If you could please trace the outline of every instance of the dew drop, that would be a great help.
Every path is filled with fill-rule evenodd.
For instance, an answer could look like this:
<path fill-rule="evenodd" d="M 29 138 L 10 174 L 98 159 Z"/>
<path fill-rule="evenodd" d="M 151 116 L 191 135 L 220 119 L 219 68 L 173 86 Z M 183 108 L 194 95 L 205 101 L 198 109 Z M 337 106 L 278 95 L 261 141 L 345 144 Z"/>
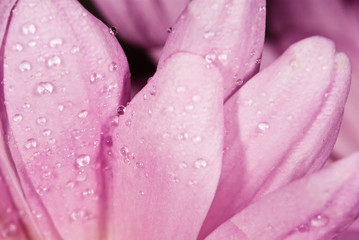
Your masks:
<path fill-rule="evenodd" d="M 244 81 L 241 79 L 237 79 L 235 83 L 237 86 L 241 86 L 242 85 Z"/>
<path fill-rule="evenodd" d="M 125 121 L 125 125 L 128 127 L 132 126 L 131 125 L 131 120 L 129 119 Z"/>
<path fill-rule="evenodd" d="M 327 217 L 323 215 L 320 214 L 311 219 L 310 224 L 311 226 L 316 227 L 321 227 L 325 226 L 328 222 L 329 221 L 328 217 Z"/>
<path fill-rule="evenodd" d="M 116 27 L 110 27 L 109 29 L 109 33 L 112 35 L 116 35 L 117 31 Z"/>
<path fill-rule="evenodd" d="M 140 190 L 139 193 L 140 195 L 144 195 L 146 193 L 144 191 Z"/>
<path fill-rule="evenodd" d="M 51 134 L 51 130 L 47 129 L 44 129 L 42 133 L 44 137 L 45 136 L 50 136 Z"/>
<path fill-rule="evenodd" d="M 103 76 L 102 75 L 97 73 L 93 73 L 90 77 L 90 83 L 93 83 L 103 79 Z"/>
<path fill-rule="evenodd" d="M 201 99 L 202 98 L 198 95 L 196 95 L 192 97 L 192 101 L 195 102 L 199 102 Z"/>
<path fill-rule="evenodd" d="M 214 54 L 207 54 L 205 57 L 205 59 L 207 63 L 211 63 L 216 59 L 216 55 Z"/>
<path fill-rule="evenodd" d="M 117 113 L 120 115 L 124 115 L 126 111 L 126 107 L 122 105 L 120 105 L 117 110 Z"/>
<path fill-rule="evenodd" d="M 63 40 L 60 38 L 55 38 L 51 40 L 50 40 L 49 44 L 51 48 L 55 48 L 61 46 L 63 44 Z"/>
<path fill-rule="evenodd" d="M 44 95 L 53 93 L 54 89 L 54 85 L 52 83 L 48 82 L 39 82 L 36 87 L 36 92 L 41 95 Z"/>
<path fill-rule="evenodd" d="M 269 124 L 265 122 L 260 123 L 258 124 L 258 128 L 262 131 L 264 131 L 268 129 L 269 129 Z"/>
<path fill-rule="evenodd" d="M 26 61 L 22 61 L 19 66 L 19 69 L 22 73 L 23 72 L 31 70 L 31 65 L 30 63 Z"/>
<path fill-rule="evenodd" d="M 197 169 L 204 168 L 207 166 L 207 163 L 204 159 L 200 158 L 195 161 L 195 166 Z"/>
<path fill-rule="evenodd" d="M 88 155 L 79 155 L 77 159 L 76 160 L 77 165 L 80 167 L 84 167 L 88 165 L 89 165 L 90 161 L 90 156 Z"/>
<path fill-rule="evenodd" d="M 119 150 L 121 151 L 119 151 L 122 156 L 127 156 L 128 152 L 129 154 L 129 149 L 125 146 L 124 146 Z"/>
<path fill-rule="evenodd" d="M 22 30 L 22 32 L 24 35 L 35 34 L 36 30 L 36 28 L 34 24 L 30 23 L 28 24 L 23 25 Z"/>
<path fill-rule="evenodd" d="M 60 57 L 55 55 L 55 56 L 50 57 L 47 61 L 48 68 L 49 67 L 53 67 L 58 66 L 60 65 L 62 61 Z"/>
<path fill-rule="evenodd" d="M 31 47 L 35 47 L 37 43 L 35 42 L 37 41 L 30 41 L 29 43 L 28 41 L 28 46 Z"/>
<path fill-rule="evenodd" d="M 183 168 L 181 169 L 186 168 L 188 167 L 186 166 L 188 166 L 186 162 L 181 162 L 180 164 L 179 162 L 179 166 L 178 164 L 179 168 Z"/>
<path fill-rule="evenodd" d="M 300 224 L 297 228 L 298 231 L 301 232 L 305 232 L 309 231 L 309 227 L 308 224 Z"/>
<path fill-rule="evenodd" d="M 37 139 L 31 138 L 27 140 L 24 145 L 25 149 L 30 150 L 28 149 L 36 148 L 38 144 L 36 140 Z"/>
<path fill-rule="evenodd" d="M 45 117 L 39 117 L 37 120 L 37 124 L 42 125 L 46 124 L 47 120 Z"/>
<path fill-rule="evenodd" d="M 71 49 L 71 53 L 74 54 L 78 53 L 80 50 L 81 49 L 77 46 L 75 46 Z"/>
<path fill-rule="evenodd" d="M 144 168 L 144 163 L 142 162 L 136 162 L 136 164 L 135 164 L 137 168 Z"/>
<path fill-rule="evenodd" d="M 112 72 L 117 71 L 118 70 L 118 66 L 117 63 L 113 62 L 111 62 L 108 67 L 109 71 Z"/>
<path fill-rule="evenodd" d="M 23 117 L 21 114 L 15 114 L 13 118 L 13 119 L 15 122 L 19 122 L 22 121 Z"/>
<path fill-rule="evenodd" d="M 89 218 L 89 213 L 84 210 L 76 210 L 74 211 L 70 214 L 71 220 L 76 221 L 88 220 Z"/>
<path fill-rule="evenodd" d="M 167 30 L 168 33 L 171 33 L 172 31 L 172 27 L 169 27 Z"/>
<path fill-rule="evenodd" d="M 195 143 L 198 143 L 202 141 L 202 137 L 200 136 L 196 136 L 191 140 Z"/>
<path fill-rule="evenodd" d="M 78 114 L 79 119 L 80 118 L 86 118 L 88 115 L 88 111 L 84 110 L 82 111 Z"/>
<path fill-rule="evenodd" d="M 13 52 L 14 51 L 18 51 L 19 52 L 23 50 L 23 46 L 21 44 L 17 43 L 12 47 Z"/>

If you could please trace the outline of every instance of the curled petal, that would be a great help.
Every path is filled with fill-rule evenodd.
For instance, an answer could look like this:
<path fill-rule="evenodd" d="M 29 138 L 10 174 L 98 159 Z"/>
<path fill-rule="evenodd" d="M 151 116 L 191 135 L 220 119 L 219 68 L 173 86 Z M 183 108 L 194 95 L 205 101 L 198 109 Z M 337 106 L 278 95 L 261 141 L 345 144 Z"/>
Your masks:
<path fill-rule="evenodd" d="M 118 104 L 127 102 L 129 95 L 128 68 L 126 59 L 115 38 L 109 33 L 108 28 L 93 17 L 75 1 L 59 1 L 23 0 L 17 3 L 10 21 L 1 59 L 5 59 L 2 79 L 3 83 L 1 97 L 6 101 L 1 104 L 2 122 L 10 151 L 10 157 L 19 176 L 24 195 L 43 237 L 51 239 L 98 239 L 104 237 L 104 180 L 101 169 L 102 161 L 100 146 L 101 134 L 108 118 L 116 113 Z"/>
<path fill-rule="evenodd" d="M 225 149 L 222 173 L 216 195 L 202 231 L 210 232 L 218 224 L 242 209 L 250 202 L 292 181 L 321 168 L 331 151 L 337 136 L 350 83 L 350 65 L 346 56 L 341 53 L 336 53 L 333 43 L 323 38 L 315 37 L 299 42 L 291 47 L 274 63 L 257 75 L 234 95 L 225 105 L 225 113 L 227 117 L 225 121 Z"/>
<path fill-rule="evenodd" d="M 112 213 L 115 235 L 115 239 L 195 239 L 213 198 L 220 174 L 223 138 L 223 96 L 220 90 L 222 80 L 219 71 L 215 68 L 208 69 L 206 63 L 202 57 L 187 53 L 178 53 L 169 58 L 164 65 L 142 91 L 138 93 L 128 106 L 120 111 L 119 125 L 115 130 L 113 136 L 105 137 L 114 140 L 112 150 L 108 152 L 108 157 L 112 159 L 114 190 L 114 208 Z M 112 145 L 112 141 L 108 145 Z"/>
<path fill-rule="evenodd" d="M 267 240 L 282 239 L 299 240 L 306 239 L 310 240 L 323 239 L 331 239 L 350 225 L 359 214 L 359 203 L 358 199 L 359 191 L 359 175 L 356 173 L 359 166 L 359 154 L 357 153 L 317 173 L 307 176 L 284 187 L 268 195 L 251 205 L 214 231 L 207 239 L 230 239 L 226 236 L 236 236 L 238 240 L 253 239 L 262 239 L 264 235 Z"/>
<path fill-rule="evenodd" d="M 259 0 L 252 1 L 248 0 L 215 0 L 205 1 L 195 0 L 190 2 L 185 12 L 181 15 L 173 29 L 163 50 L 159 65 L 159 68 L 171 54 L 182 51 L 194 53 L 204 57 L 209 65 L 214 65 L 218 67 L 224 79 L 224 98 L 226 99 L 242 85 L 246 81 L 258 71 L 264 38 L 265 18 L 265 0 Z"/>

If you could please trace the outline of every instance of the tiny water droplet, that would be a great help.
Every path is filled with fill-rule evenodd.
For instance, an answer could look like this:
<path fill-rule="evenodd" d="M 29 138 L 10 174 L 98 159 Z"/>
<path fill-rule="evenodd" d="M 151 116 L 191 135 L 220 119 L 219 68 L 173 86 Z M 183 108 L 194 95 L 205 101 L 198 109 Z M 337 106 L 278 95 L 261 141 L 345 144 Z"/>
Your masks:
<path fill-rule="evenodd" d="M 47 121 L 46 117 L 39 117 L 37 120 L 37 124 L 42 125 L 44 125 Z"/>
<path fill-rule="evenodd" d="M 202 141 L 202 137 L 200 136 L 196 136 L 191 140 L 195 143 L 198 143 Z"/>
<path fill-rule="evenodd" d="M 120 115 L 124 115 L 126 111 L 126 107 L 122 105 L 120 105 L 117 110 L 117 113 Z"/>
<path fill-rule="evenodd" d="M 207 54 L 205 57 L 205 59 L 207 63 L 211 63 L 216 59 L 216 55 L 212 53 L 211 54 Z"/>
<path fill-rule="evenodd" d="M 63 44 L 63 40 L 60 38 L 53 38 L 55 39 L 51 39 L 49 43 L 49 44 L 51 48 L 55 48 L 61 46 Z"/>
<path fill-rule="evenodd" d="M 300 224 L 297 228 L 298 231 L 300 232 L 304 232 L 309 231 L 309 227 L 308 224 Z"/>
<path fill-rule="evenodd" d="M 90 83 L 93 83 L 103 79 L 103 76 L 101 74 L 97 73 L 93 73 L 90 77 Z"/>
<path fill-rule="evenodd" d="M 237 86 L 241 86 L 242 85 L 244 81 L 241 79 L 237 79 L 235 83 Z"/>
<path fill-rule="evenodd" d="M 169 27 L 167 30 L 168 33 L 171 33 L 172 31 L 172 27 Z"/>
<path fill-rule="evenodd" d="M 112 146 L 113 144 L 113 140 L 111 136 L 106 136 L 104 140 L 104 141 L 107 146 Z"/>
<path fill-rule="evenodd" d="M 88 165 L 89 165 L 90 161 L 90 156 L 88 155 L 79 155 L 77 159 L 76 160 L 77 165 L 80 167 L 84 167 Z"/>
<path fill-rule="evenodd" d="M 86 110 L 82 110 L 78 115 L 79 118 L 86 118 L 88 115 L 88 111 Z"/>
<path fill-rule="evenodd" d="M 28 149 L 36 148 L 38 144 L 36 139 L 32 138 L 31 138 L 27 140 L 24 145 L 25 149 L 30 150 Z"/>
<path fill-rule="evenodd" d="M 214 32 L 210 31 L 206 32 L 205 32 L 203 36 L 205 39 L 208 39 L 214 36 L 216 34 Z"/>
<path fill-rule="evenodd" d="M 113 62 L 111 62 L 108 67 L 109 71 L 112 72 L 117 71 L 118 70 L 118 66 L 117 63 Z"/>
<path fill-rule="evenodd" d="M 39 82 L 36 87 L 36 92 L 41 95 L 49 94 L 53 93 L 54 89 L 54 85 L 52 83 L 48 82 Z"/>
<path fill-rule="evenodd" d="M 50 136 L 51 134 L 51 130 L 47 129 L 44 129 L 42 134 L 44 135 L 42 136 Z"/>
<path fill-rule="evenodd" d="M 16 43 L 12 48 L 13 51 L 18 51 L 19 52 L 23 50 L 23 46 L 19 43 Z"/>
<path fill-rule="evenodd" d="M 136 162 L 136 164 L 135 164 L 137 168 L 144 168 L 144 163 L 142 162 Z"/>
<path fill-rule="evenodd" d="M 156 94 L 156 87 L 154 86 L 152 86 L 152 89 L 150 91 L 150 95 L 155 96 Z"/>
<path fill-rule="evenodd" d="M 258 128 L 262 131 L 264 131 L 268 129 L 269 129 L 269 124 L 265 122 L 260 123 L 258 124 Z"/>
<path fill-rule="evenodd" d="M 15 122 L 19 122 L 22 121 L 23 117 L 21 114 L 15 114 L 13 118 L 13 119 Z"/>
<path fill-rule="evenodd" d="M 178 167 L 179 165 L 179 168 L 183 168 L 181 169 L 186 168 L 188 167 L 186 166 L 188 166 L 186 162 L 182 161 L 184 162 L 179 163 Z"/>
<path fill-rule="evenodd" d="M 195 161 L 195 166 L 197 169 L 204 168 L 207 166 L 207 163 L 204 159 L 200 158 Z"/>
<path fill-rule="evenodd" d="M 22 30 L 22 32 L 24 35 L 35 34 L 36 30 L 36 26 L 34 24 L 30 23 L 28 24 L 23 25 Z"/>
<path fill-rule="evenodd" d="M 182 86 L 179 87 L 175 90 L 179 93 L 182 93 L 186 91 L 186 88 Z"/>
<path fill-rule="evenodd" d="M 26 61 L 22 61 L 19 66 L 19 69 L 22 73 L 23 72 L 31 70 L 31 65 L 30 63 Z"/>
<path fill-rule="evenodd" d="M 55 56 L 50 57 L 47 61 L 47 65 L 48 67 L 52 67 L 59 66 L 60 65 L 62 61 L 60 57 L 55 55 Z"/>
<path fill-rule="evenodd" d="M 140 195 L 144 195 L 146 193 L 144 191 L 140 190 L 139 193 Z"/>
<path fill-rule="evenodd" d="M 28 46 L 31 47 L 35 47 L 37 43 L 35 42 L 37 41 L 30 41 L 29 43 L 28 41 Z"/>
<path fill-rule="evenodd" d="M 128 152 L 129 154 L 129 149 L 125 146 L 123 146 L 120 150 L 120 154 L 123 156 L 127 156 Z"/>
<path fill-rule="evenodd" d="M 112 35 L 116 35 L 117 31 L 116 27 L 110 27 L 109 29 L 109 33 Z"/>
<path fill-rule="evenodd" d="M 329 221 L 328 217 L 327 217 L 323 215 L 320 214 L 312 218 L 310 222 L 311 226 L 316 227 L 321 227 L 325 226 L 328 222 Z"/>
<path fill-rule="evenodd" d="M 196 95 L 192 97 L 192 101 L 195 102 L 199 102 L 201 99 L 202 98 L 198 95 Z"/>

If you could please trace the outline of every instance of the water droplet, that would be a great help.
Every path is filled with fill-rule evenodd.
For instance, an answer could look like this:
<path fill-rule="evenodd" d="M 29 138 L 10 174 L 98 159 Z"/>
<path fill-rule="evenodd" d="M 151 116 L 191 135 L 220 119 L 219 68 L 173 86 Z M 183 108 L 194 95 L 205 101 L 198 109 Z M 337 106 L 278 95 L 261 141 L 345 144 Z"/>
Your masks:
<path fill-rule="evenodd" d="M 110 27 L 109 29 L 109 33 L 112 35 L 116 35 L 117 31 L 116 27 Z"/>
<path fill-rule="evenodd" d="M 120 105 L 117 110 L 117 113 L 120 115 L 124 115 L 126 111 L 126 107 L 122 105 Z"/>
<path fill-rule="evenodd" d="M 214 54 L 207 54 L 205 57 L 205 59 L 207 63 L 211 63 L 216 59 L 216 55 Z"/>
<path fill-rule="evenodd" d="M 150 95 L 155 96 L 156 94 L 156 87 L 154 86 L 152 86 L 152 89 L 150 91 Z"/>
<path fill-rule="evenodd" d="M 53 38 L 55 39 L 51 39 L 49 43 L 49 44 L 51 48 L 55 48 L 61 46 L 63 44 L 63 40 L 60 38 Z"/>
<path fill-rule="evenodd" d="M 181 133 L 178 137 L 179 140 L 187 140 L 189 138 L 189 134 L 187 133 Z"/>
<path fill-rule="evenodd" d="M 88 115 L 88 111 L 86 110 L 84 110 L 82 111 L 78 114 L 79 119 L 80 118 L 86 118 Z"/>
<path fill-rule="evenodd" d="M 112 146 L 113 144 L 113 140 L 111 136 L 106 136 L 104 140 L 104 141 L 107 146 Z"/>
<path fill-rule="evenodd" d="M 123 146 L 120 150 L 120 154 L 123 156 L 127 156 L 128 152 L 129 154 L 129 149 L 125 146 Z"/>
<path fill-rule="evenodd" d="M 308 224 L 300 224 L 297 228 L 298 231 L 300 232 L 304 232 L 309 231 L 309 227 Z"/>
<path fill-rule="evenodd" d="M 179 87 L 175 90 L 179 93 L 182 93 L 186 91 L 186 88 L 182 86 Z"/>
<path fill-rule="evenodd" d="M 195 166 L 197 169 L 204 168 L 207 166 L 207 163 L 204 159 L 200 158 L 195 161 Z"/>
<path fill-rule="evenodd" d="M 23 50 L 23 46 L 19 43 L 16 43 L 12 48 L 13 51 L 18 51 L 19 52 Z"/>
<path fill-rule="evenodd" d="M 37 124 L 42 125 L 46 124 L 47 120 L 46 117 L 39 117 L 37 120 Z"/>
<path fill-rule="evenodd" d="M 312 218 L 310 222 L 311 226 L 316 227 L 321 227 L 325 226 L 328 222 L 329 221 L 328 217 L 327 217 L 323 215 L 320 214 L 318 215 L 313 218 Z"/>
<path fill-rule="evenodd" d="M 256 59 L 255 63 L 258 64 L 262 63 L 261 62 L 261 59 L 259 58 L 260 59 Z"/>
<path fill-rule="evenodd" d="M 169 27 L 167 30 L 168 33 L 171 33 L 172 31 L 172 27 Z"/>
<path fill-rule="evenodd" d="M 36 140 L 37 139 L 31 138 L 27 140 L 24 145 L 25 149 L 30 150 L 28 149 L 36 148 L 38 144 Z"/>
<path fill-rule="evenodd" d="M 110 118 L 111 126 L 116 127 L 114 126 L 118 126 L 119 122 L 119 117 L 118 116 L 114 116 Z"/>
<path fill-rule="evenodd" d="M 79 155 L 77 159 L 76 158 L 76 163 L 77 163 L 79 167 L 84 167 L 88 165 L 89 165 L 90 161 L 90 156 L 88 155 Z"/>
<path fill-rule="evenodd" d="M 94 195 L 95 191 L 92 189 L 86 189 L 86 190 L 82 192 L 82 195 L 85 197 L 89 197 Z"/>
<path fill-rule="evenodd" d="M 265 6 L 261 6 L 259 9 L 260 12 L 262 12 L 266 11 L 266 7 Z"/>
<path fill-rule="evenodd" d="M 81 49 L 77 46 L 75 46 L 71 49 L 71 53 L 74 54 L 78 53 L 80 50 Z"/>
<path fill-rule="evenodd" d="M 242 85 L 244 81 L 241 79 L 237 79 L 235 83 L 237 86 L 241 86 Z"/>
<path fill-rule="evenodd" d="M 186 166 L 188 166 L 186 162 L 182 161 L 184 162 L 179 163 L 178 167 L 179 165 L 179 168 L 183 168 L 181 169 L 186 168 L 188 167 Z"/>
<path fill-rule="evenodd" d="M 13 239 L 12 236 L 15 236 L 17 234 L 18 228 L 19 227 L 15 226 L 17 225 L 11 222 L 7 222 L 9 223 L 4 224 L 1 229 L 0 236 L 0 237 L 4 237 L 6 239 L 8 239 L 8 237 L 12 239 Z M 4 239 L 2 238 L 0 238 L 2 239 Z"/>
<path fill-rule="evenodd" d="M 15 122 L 19 122 L 22 121 L 23 117 L 21 114 L 15 114 L 13 118 L 13 119 Z"/>
<path fill-rule="evenodd" d="M 111 62 L 108 67 L 109 71 L 112 72 L 117 71 L 118 70 L 118 66 L 117 63 L 113 62 Z"/>
<path fill-rule="evenodd" d="M 95 82 L 103 79 L 103 76 L 102 75 L 97 73 L 93 73 L 90 77 L 90 83 L 94 83 Z"/>
<path fill-rule="evenodd" d="M 45 136 L 50 136 L 51 134 L 51 130 L 47 129 L 44 129 L 42 133 L 44 137 Z"/>
<path fill-rule="evenodd" d="M 132 126 L 131 125 L 131 120 L 129 119 L 125 121 L 125 125 L 128 127 Z"/>
<path fill-rule="evenodd" d="M 36 28 L 34 24 L 30 23 L 28 24 L 23 25 L 22 30 L 22 32 L 24 35 L 35 34 L 36 30 Z"/>
<path fill-rule="evenodd" d="M 28 41 L 28 46 L 31 47 L 35 47 L 37 43 L 35 42 L 37 41 L 30 41 L 29 43 Z"/>
<path fill-rule="evenodd" d="M 258 124 L 258 128 L 262 131 L 264 131 L 268 129 L 269 129 L 269 124 L 265 122 L 260 123 Z"/>
<path fill-rule="evenodd" d="M 199 102 L 201 99 L 202 98 L 198 95 L 196 95 L 192 97 L 192 101 L 195 102 Z"/>
<path fill-rule="evenodd" d="M 50 57 L 47 61 L 47 65 L 50 67 L 58 66 L 60 65 L 62 61 L 60 57 L 55 55 L 55 56 Z"/>
<path fill-rule="evenodd" d="M 136 162 L 136 164 L 135 164 L 137 168 L 144 168 L 144 163 L 142 162 Z"/>
<path fill-rule="evenodd" d="M 31 70 L 31 65 L 30 63 L 26 61 L 22 61 L 19 66 L 19 69 L 22 73 L 23 72 Z"/>
<path fill-rule="evenodd" d="M 49 94 L 53 93 L 54 89 L 54 85 L 52 83 L 48 82 L 39 82 L 36 87 L 36 92 L 41 95 Z"/>
<path fill-rule="evenodd" d="M 87 211 L 83 210 L 76 210 L 72 212 L 70 216 L 73 221 L 77 221 L 88 220 L 89 218 L 89 213 Z"/>
<path fill-rule="evenodd" d="M 203 36 L 205 39 L 208 39 L 214 36 L 216 34 L 214 32 L 210 31 L 206 32 L 205 32 Z"/>
<path fill-rule="evenodd" d="M 139 193 L 140 195 L 144 195 L 146 193 L 144 191 L 140 190 Z"/>

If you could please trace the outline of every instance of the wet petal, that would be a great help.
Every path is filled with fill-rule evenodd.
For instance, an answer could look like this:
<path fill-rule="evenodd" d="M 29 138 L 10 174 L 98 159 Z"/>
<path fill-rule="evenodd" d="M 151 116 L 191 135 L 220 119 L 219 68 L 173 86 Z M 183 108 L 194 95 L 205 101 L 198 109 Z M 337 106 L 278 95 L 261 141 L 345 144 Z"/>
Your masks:
<path fill-rule="evenodd" d="M 114 190 L 114 208 L 112 212 L 115 239 L 153 239 L 195 239 L 213 198 L 219 177 L 221 164 L 223 133 L 223 113 L 222 94 L 219 90 L 222 85 L 222 80 L 219 71 L 215 68 L 208 69 L 205 61 L 199 56 L 186 53 L 180 53 L 172 56 L 147 85 L 131 102 L 129 106 L 120 108 L 119 125 L 116 129 L 113 136 L 107 136 L 111 141 L 107 145 L 111 146 L 113 140 L 113 150 L 107 154 L 112 159 Z"/>
<path fill-rule="evenodd" d="M 225 150 L 221 177 L 217 192 L 203 229 L 203 233 L 208 233 L 222 221 L 227 219 L 243 208 L 251 201 L 291 181 L 321 168 L 331 151 L 337 136 L 345 102 L 349 88 L 350 70 L 349 61 L 343 53 L 336 54 L 333 43 L 323 38 L 314 37 L 295 44 L 290 48 L 273 64 L 257 75 L 234 95 L 225 105 L 226 122 Z"/>
<path fill-rule="evenodd" d="M 214 65 L 219 68 L 224 79 L 224 98 L 226 99 L 246 81 L 258 71 L 264 38 L 265 18 L 265 1 L 261 0 L 250 1 L 248 0 L 219 0 L 201 1 L 199 0 L 190 2 L 186 10 L 177 21 L 164 48 L 163 53 L 160 60 L 159 67 L 163 64 L 170 55 L 176 52 L 189 52 L 197 54 L 205 58 L 209 66 Z"/>
<path fill-rule="evenodd" d="M 354 154 L 346 159 L 334 164 L 328 168 L 299 180 L 292 183 L 274 192 L 251 205 L 221 226 L 206 239 L 227 239 L 228 234 L 238 236 L 234 239 L 262 239 L 264 235 L 267 240 L 275 239 L 302 240 L 331 239 L 346 228 L 352 223 L 359 213 L 359 175 L 356 173 L 359 166 L 359 154 Z M 237 228 L 236 234 L 233 228 Z M 229 229 L 233 231 L 227 231 Z"/>
<path fill-rule="evenodd" d="M 106 19 L 117 29 L 120 36 L 127 41 L 137 44 L 143 47 L 153 49 L 162 48 L 168 36 L 168 31 L 190 0 L 173 0 L 169 1 L 163 0 L 149 0 L 145 1 L 139 0 L 94 0 L 94 2 L 103 14 Z"/>
<path fill-rule="evenodd" d="M 105 206 L 103 197 L 104 185 L 101 168 L 102 162 L 100 143 L 102 130 L 108 118 L 115 114 L 119 101 L 122 105 L 127 101 L 130 93 L 128 86 L 128 68 L 126 59 L 115 38 L 109 33 L 108 28 L 93 17 L 75 1 L 49 1 L 45 4 L 39 0 L 23 0 L 18 2 L 10 22 L 3 55 L 5 59 L 2 98 L 6 100 L 1 109 L 6 136 L 9 140 L 10 152 L 20 178 L 23 191 L 36 221 L 44 237 L 51 239 L 98 239 L 104 236 L 104 215 L 102 210 Z"/>

